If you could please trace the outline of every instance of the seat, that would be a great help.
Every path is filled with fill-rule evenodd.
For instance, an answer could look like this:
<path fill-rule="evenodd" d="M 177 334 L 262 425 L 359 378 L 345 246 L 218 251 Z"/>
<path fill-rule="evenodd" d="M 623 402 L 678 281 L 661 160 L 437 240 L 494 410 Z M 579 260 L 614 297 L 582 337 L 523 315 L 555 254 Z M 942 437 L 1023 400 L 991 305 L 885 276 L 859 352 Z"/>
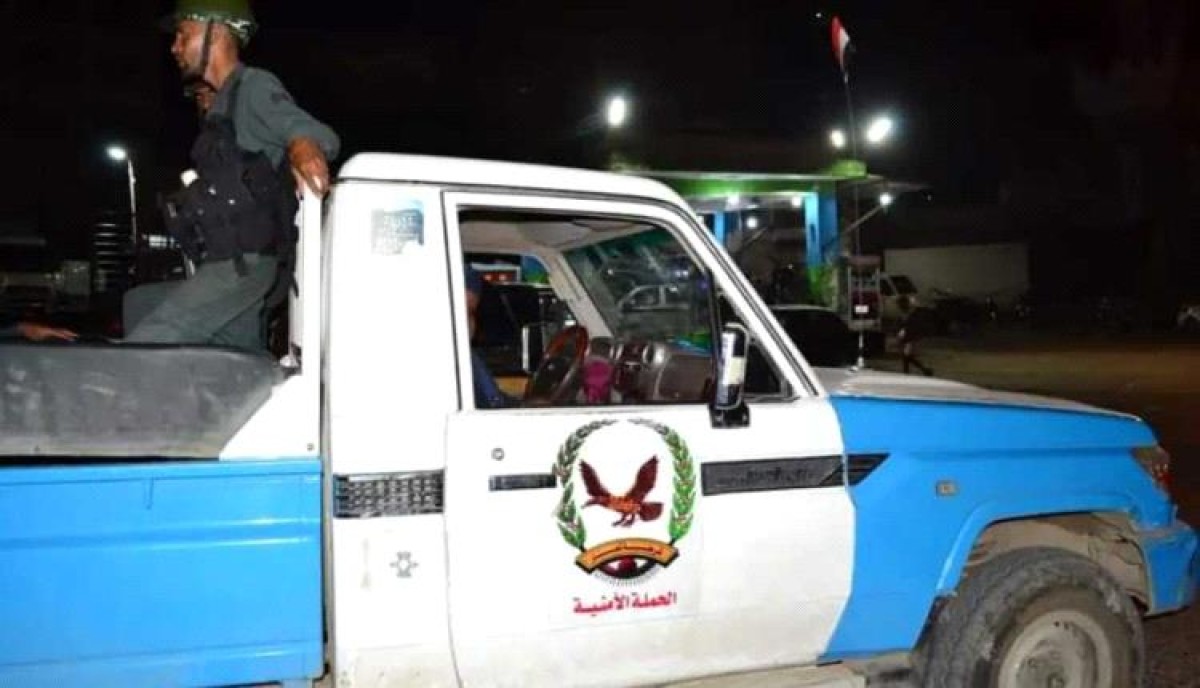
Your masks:
<path fill-rule="evenodd" d="M 285 374 L 269 355 L 217 347 L 127 344 L 52 344 L 2 343 L 0 353 L 0 464 L 106 463 L 112 460 L 212 459 L 265 402 Z"/>

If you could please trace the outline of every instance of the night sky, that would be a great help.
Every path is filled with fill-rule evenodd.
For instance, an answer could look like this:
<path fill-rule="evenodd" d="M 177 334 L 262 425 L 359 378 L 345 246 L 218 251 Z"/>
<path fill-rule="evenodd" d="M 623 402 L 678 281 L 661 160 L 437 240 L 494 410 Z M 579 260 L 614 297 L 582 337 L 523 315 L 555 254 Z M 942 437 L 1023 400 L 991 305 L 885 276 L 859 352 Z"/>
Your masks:
<path fill-rule="evenodd" d="M 276 2 L 254 3 L 262 28 L 244 59 L 276 72 L 303 106 L 338 130 L 349 153 L 369 149 L 589 165 L 603 140 L 596 119 L 605 96 L 618 89 L 632 98 L 637 142 L 694 134 L 805 144 L 818 153 L 807 172 L 828 161 L 827 131 L 845 122 L 845 99 L 829 43 L 828 17 L 840 14 L 857 49 L 852 67 L 855 106 L 861 118 L 886 110 L 900 123 L 897 140 L 868 159 L 872 170 L 929 184 L 939 203 L 990 203 L 1074 169 L 1093 170 L 1096 149 L 1126 147 L 1131 126 L 1148 128 L 1133 144 L 1155 169 L 1160 149 L 1186 155 L 1185 192 L 1196 184 L 1197 63 L 1196 3 L 1119 0 L 997 3 L 764 0 L 745 2 L 463 2 Z M 54 2 L 13 0 L 0 4 L 6 71 L 0 78 L 1 142 L 10 153 L 1 225 L 24 224 L 68 245 L 96 212 L 123 207 L 123 175 L 103 158 L 103 145 L 112 139 L 130 142 L 138 158 L 143 212 L 153 218 L 153 192 L 168 187 L 185 164 L 195 115 L 179 94 L 177 73 L 155 21 L 171 4 L 147 0 Z M 1088 75 L 1116 75 L 1121 65 L 1154 66 L 1156 89 L 1088 88 Z M 692 168 L 707 167 L 700 152 Z M 749 157 L 743 170 L 761 168 Z"/>

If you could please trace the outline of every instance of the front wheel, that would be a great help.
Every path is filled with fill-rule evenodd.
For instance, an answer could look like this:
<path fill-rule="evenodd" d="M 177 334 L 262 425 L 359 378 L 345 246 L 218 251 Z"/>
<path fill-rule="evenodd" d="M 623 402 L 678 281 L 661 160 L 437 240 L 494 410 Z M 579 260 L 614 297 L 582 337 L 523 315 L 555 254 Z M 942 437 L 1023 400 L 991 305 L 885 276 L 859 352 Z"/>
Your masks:
<path fill-rule="evenodd" d="M 954 688 L 1133 688 L 1143 684 L 1144 640 L 1139 616 L 1130 599 L 1113 579 L 1091 560 L 1060 550 L 1039 548 L 1013 551 L 988 562 L 963 581 L 957 594 L 943 606 L 919 649 L 916 667 L 923 686 Z"/>

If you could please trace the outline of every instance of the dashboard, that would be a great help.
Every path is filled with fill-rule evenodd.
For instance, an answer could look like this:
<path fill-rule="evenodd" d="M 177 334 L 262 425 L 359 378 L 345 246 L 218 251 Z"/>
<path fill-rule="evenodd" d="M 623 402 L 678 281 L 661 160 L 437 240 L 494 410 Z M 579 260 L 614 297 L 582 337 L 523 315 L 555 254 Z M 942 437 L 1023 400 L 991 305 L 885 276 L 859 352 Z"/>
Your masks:
<path fill-rule="evenodd" d="M 589 360 L 606 359 L 613 365 L 611 384 L 618 403 L 626 404 L 649 403 L 695 403 L 707 401 L 708 391 L 711 385 L 713 363 L 709 355 L 661 340 L 633 338 L 626 340 L 615 340 L 605 337 L 596 337 L 590 341 L 587 356 Z"/>

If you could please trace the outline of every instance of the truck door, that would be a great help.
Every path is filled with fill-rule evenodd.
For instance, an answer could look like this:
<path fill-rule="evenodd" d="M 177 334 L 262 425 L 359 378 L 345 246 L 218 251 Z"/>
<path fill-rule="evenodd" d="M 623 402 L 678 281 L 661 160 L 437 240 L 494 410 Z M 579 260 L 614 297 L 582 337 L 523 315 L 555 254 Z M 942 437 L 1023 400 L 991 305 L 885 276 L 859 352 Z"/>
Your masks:
<path fill-rule="evenodd" d="M 512 246 L 554 251 L 548 271 L 587 334 L 571 330 L 552 345 L 521 406 L 481 409 L 473 402 L 471 357 L 461 298 L 457 302 L 461 410 L 448 419 L 446 488 L 451 634 L 460 678 L 474 685 L 624 685 L 816 660 L 824 650 L 848 595 L 853 546 L 853 509 L 842 483 L 840 438 L 832 408 L 808 388 L 793 349 L 765 329 L 745 281 L 715 264 L 712 244 L 689 219 L 666 208 L 633 203 L 451 193 L 445 205 L 452 244 L 460 234 L 465 250 L 486 252 Z M 715 429 L 706 403 L 713 355 L 716 290 L 751 330 L 779 385 L 751 401 L 748 427 Z M 655 283 L 676 296 L 642 307 L 621 297 Z M 572 384 L 579 388 L 565 401 L 554 392 Z M 462 285 L 461 265 L 453 265 L 455 285 Z"/>

